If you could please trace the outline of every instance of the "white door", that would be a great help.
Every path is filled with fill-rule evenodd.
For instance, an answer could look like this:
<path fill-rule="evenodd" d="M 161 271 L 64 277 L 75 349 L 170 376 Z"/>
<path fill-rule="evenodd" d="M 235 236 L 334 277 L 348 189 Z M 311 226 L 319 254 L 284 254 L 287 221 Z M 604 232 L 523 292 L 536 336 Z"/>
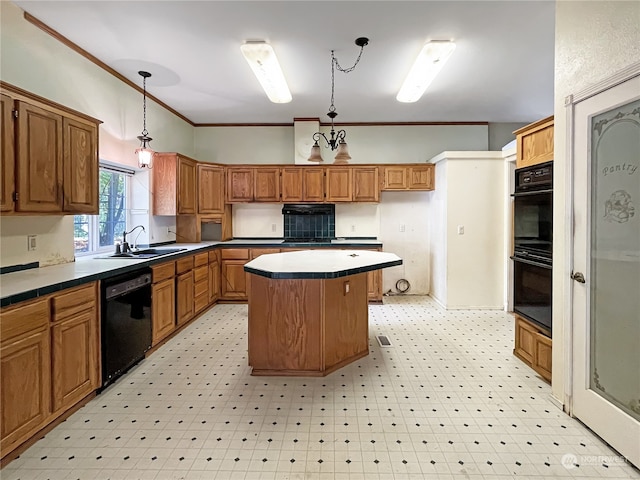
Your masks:
<path fill-rule="evenodd" d="M 573 120 L 573 212 L 574 216 L 573 261 L 573 414 L 636 466 L 640 466 L 640 77 L 636 77 L 575 104 Z"/>

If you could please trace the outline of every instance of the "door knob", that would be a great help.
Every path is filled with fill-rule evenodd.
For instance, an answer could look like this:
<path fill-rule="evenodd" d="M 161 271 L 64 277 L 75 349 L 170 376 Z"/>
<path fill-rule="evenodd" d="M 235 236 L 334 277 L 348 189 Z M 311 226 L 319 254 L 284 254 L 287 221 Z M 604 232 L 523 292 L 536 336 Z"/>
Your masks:
<path fill-rule="evenodd" d="M 585 284 L 584 283 L 586 282 L 585 279 L 584 275 L 580 272 L 572 272 L 570 276 L 571 276 L 571 278 L 579 283 Z"/>

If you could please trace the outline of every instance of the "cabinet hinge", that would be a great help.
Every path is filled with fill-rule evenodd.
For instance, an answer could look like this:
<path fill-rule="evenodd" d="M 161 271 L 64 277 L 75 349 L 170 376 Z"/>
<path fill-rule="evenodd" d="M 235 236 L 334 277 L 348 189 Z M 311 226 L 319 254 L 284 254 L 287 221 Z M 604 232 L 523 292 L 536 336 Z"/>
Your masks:
<path fill-rule="evenodd" d="M 13 109 L 12 112 L 14 118 L 17 119 L 18 117 L 18 111 L 17 109 Z"/>
<path fill-rule="evenodd" d="M 19 193 L 14 191 L 12 195 L 14 203 L 15 201 L 16 203 L 19 199 Z"/>

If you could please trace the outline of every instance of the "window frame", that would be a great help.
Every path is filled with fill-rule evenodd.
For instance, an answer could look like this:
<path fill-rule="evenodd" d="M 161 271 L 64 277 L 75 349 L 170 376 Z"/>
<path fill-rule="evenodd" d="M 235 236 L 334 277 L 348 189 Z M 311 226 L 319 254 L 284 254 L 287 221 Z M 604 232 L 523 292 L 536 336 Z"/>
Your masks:
<path fill-rule="evenodd" d="M 100 213 L 92 215 L 84 214 L 74 215 L 74 237 L 75 235 L 75 218 L 79 216 L 84 216 L 88 217 L 88 225 L 89 249 L 86 251 L 76 251 L 74 242 L 74 253 L 76 257 L 80 257 L 106 253 L 113 253 L 115 249 L 114 245 L 99 246 L 99 233 Z M 115 173 L 123 175 L 125 183 L 124 192 L 124 207 L 125 217 L 124 215 L 125 230 L 129 228 L 131 217 L 132 183 L 132 177 L 135 173 L 135 171 L 126 167 L 108 163 L 101 160 L 99 164 L 98 176 L 103 172 Z M 98 204 L 100 209 L 100 200 Z"/>

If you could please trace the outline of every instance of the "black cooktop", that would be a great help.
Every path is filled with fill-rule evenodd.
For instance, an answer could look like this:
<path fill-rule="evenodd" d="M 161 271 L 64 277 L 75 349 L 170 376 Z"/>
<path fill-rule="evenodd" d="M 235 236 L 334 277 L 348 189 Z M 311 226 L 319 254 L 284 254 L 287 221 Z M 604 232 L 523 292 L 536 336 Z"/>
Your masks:
<path fill-rule="evenodd" d="M 331 238 L 323 237 L 325 238 L 311 237 L 289 237 L 285 238 L 283 242 L 286 243 L 290 242 L 293 243 L 325 243 L 330 242 L 335 238 Z"/>

